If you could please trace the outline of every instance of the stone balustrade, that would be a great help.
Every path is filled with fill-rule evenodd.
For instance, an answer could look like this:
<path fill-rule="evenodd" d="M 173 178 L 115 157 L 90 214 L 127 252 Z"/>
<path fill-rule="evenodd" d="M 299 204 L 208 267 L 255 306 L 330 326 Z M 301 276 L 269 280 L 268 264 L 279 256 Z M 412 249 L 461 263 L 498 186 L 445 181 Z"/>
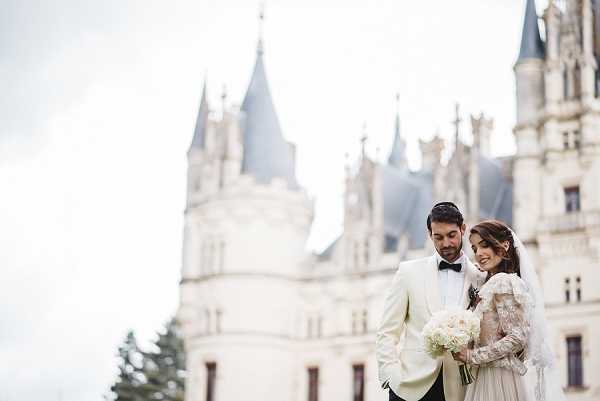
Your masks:
<path fill-rule="evenodd" d="M 541 233 L 547 234 L 567 232 L 577 231 L 600 226 L 600 211 L 583 211 L 579 212 L 568 213 L 560 215 L 543 217 L 538 227 L 538 231 Z"/>

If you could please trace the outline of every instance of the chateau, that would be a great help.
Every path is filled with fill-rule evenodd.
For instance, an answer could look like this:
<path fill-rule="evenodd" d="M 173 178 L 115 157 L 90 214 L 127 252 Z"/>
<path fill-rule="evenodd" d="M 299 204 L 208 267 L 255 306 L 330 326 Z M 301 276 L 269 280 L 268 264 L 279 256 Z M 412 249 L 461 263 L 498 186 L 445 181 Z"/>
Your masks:
<path fill-rule="evenodd" d="M 457 106 L 456 141 L 446 166 L 440 163 L 445 144 L 440 137 L 420 144 L 423 162 L 420 172 L 407 169 L 406 148 L 397 121 L 393 145 L 386 164 L 374 161 L 364 152 L 355 166 L 347 167 L 344 209 L 344 228 L 341 236 L 319 255 L 308 254 L 304 249 L 313 218 L 313 204 L 295 178 L 295 146 L 285 141 L 266 78 L 262 45 L 259 41 L 254 69 L 242 106 L 214 115 L 204 92 L 188 157 L 188 185 L 185 218 L 180 308 L 178 314 L 184 333 L 188 367 L 185 401 L 344 401 L 386 401 L 388 393 L 379 387 L 374 351 L 375 336 L 387 289 L 399 262 L 433 253 L 425 225 L 428 210 L 438 200 L 452 200 L 460 206 L 470 224 L 486 218 L 496 218 L 511 224 L 533 254 L 543 286 L 562 383 L 570 400 L 600 400 L 600 161 L 600 0 L 551 0 L 539 25 L 534 0 L 526 0 L 521 46 L 515 66 L 517 115 L 514 131 L 518 150 L 514 156 L 498 159 L 490 156 L 490 138 L 494 122 L 484 115 L 470 116 L 473 144 L 467 145 L 458 140 L 460 114 Z M 542 41 L 540 25 L 546 30 Z"/>

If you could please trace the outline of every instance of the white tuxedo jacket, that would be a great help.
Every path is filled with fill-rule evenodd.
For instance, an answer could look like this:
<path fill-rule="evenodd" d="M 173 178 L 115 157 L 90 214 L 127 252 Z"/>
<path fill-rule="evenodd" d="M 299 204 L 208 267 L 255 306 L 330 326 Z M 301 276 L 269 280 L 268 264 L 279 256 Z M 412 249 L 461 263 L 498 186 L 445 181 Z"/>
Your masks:
<path fill-rule="evenodd" d="M 382 385 L 387 382 L 394 393 L 407 401 L 416 401 L 421 399 L 433 385 L 443 364 L 444 393 L 446 401 L 463 401 L 465 388 L 461 385 L 457 363 L 449 352 L 434 360 L 425 351 L 421 331 L 434 312 L 442 309 L 438 279 L 438 268 L 435 255 L 430 257 L 401 263 L 395 276 L 385 302 L 383 317 L 377 333 L 376 354 L 379 370 L 379 378 Z M 476 288 L 482 283 L 485 276 L 465 257 L 465 271 L 462 300 L 463 308 L 467 308 L 469 301 L 468 290 L 470 285 Z M 402 336 L 403 340 L 398 348 Z"/>

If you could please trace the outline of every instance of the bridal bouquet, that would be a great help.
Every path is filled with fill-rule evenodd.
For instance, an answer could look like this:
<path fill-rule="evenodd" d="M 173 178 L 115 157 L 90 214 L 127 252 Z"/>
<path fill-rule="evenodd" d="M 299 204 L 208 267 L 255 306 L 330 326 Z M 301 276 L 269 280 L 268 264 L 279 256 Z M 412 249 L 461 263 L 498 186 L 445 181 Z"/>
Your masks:
<path fill-rule="evenodd" d="M 445 310 L 435 313 L 430 320 L 425 326 L 422 332 L 424 339 L 426 352 L 432 357 L 436 358 L 442 355 L 446 352 L 457 352 L 479 337 L 480 329 L 480 320 L 474 313 L 468 310 L 460 310 Z M 466 385 L 472 383 L 473 379 L 469 367 L 462 363 L 459 367 L 462 385 Z"/>

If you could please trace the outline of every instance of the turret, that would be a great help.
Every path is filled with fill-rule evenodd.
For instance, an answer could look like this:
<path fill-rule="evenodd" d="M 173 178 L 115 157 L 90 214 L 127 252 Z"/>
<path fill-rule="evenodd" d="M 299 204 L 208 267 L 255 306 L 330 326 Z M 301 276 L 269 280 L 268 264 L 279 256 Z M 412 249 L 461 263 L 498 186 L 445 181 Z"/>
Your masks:
<path fill-rule="evenodd" d="M 557 77 L 559 73 L 558 52 L 558 38 L 557 9 L 552 3 L 545 14 L 546 22 L 546 34 L 548 43 L 546 49 L 540 37 L 537 14 L 534 0 L 526 0 L 526 4 L 519 55 L 514 68 L 516 81 L 517 116 L 514 131 L 517 148 L 514 171 L 514 190 L 518 195 L 515 199 L 513 210 L 515 229 L 519 232 L 522 239 L 527 242 L 535 240 L 536 228 L 540 211 L 540 178 L 539 174 L 540 154 L 538 126 L 544 111 L 548 112 L 556 109 L 560 91 L 555 80 L 547 78 Z M 545 62 L 547 70 L 546 78 L 544 74 Z"/>
<path fill-rule="evenodd" d="M 537 118 L 544 103 L 544 45 L 541 39 L 538 24 L 538 19 L 534 0 L 527 0 L 522 33 L 521 45 L 519 55 L 516 63 L 514 69 L 516 77 L 517 91 L 517 125 L 532 123 Z"/>
<path fill-rule="evenodd" d="M 289 371 L 280 366 L 292 367 L 296 356 L 293 342 L 302 334 L 298 329 L 299 284 L 310 256 L 304 251 L 313 217 L 313 203 L 296 182 L 294 147 L 284 139 L 268 86 L 264 66 L 262 41 L 260 39 L 254 69 L 241 109 L 224 107 L 221 119 L 215 122 L 207 118 L 207 102 L 204 94 L 188 159 L 190 176 L 201 170 L 200 190 L 193 189 L 185 211 L 184 248 L 179 317 L 183 328 L 189 371 L 185 400 L 199 400 L 207 393 L 211 375 L 221 378 L 223 385 L 218 385 L 214 399 L 266 399 L 273 393 L 285 399 L 293 399 L 293 378 Z M 260 372 L 255 386 L 237 386 L 235 372 Z M 237 338 L 245 339 L 232 347 L 230 341 Z M 276 348 L 271 347 L 274 339 L 279 342 Z"/>

